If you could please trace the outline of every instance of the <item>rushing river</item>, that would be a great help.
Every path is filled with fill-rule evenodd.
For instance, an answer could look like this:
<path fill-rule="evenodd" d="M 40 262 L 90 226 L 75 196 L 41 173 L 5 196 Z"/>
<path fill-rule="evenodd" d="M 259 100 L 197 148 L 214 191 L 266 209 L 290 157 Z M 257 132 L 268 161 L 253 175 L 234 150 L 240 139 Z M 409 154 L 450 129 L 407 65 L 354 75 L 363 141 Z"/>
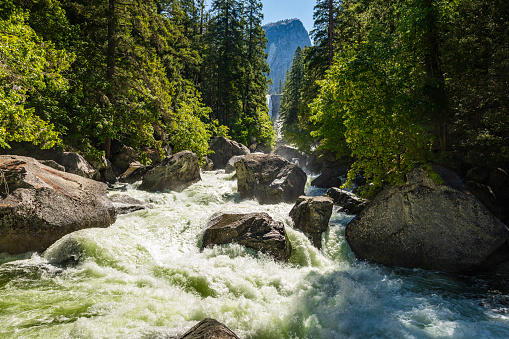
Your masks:
<path fill-rule="evenodd" d="M 29 253 L 17 256 L 0 255 L 0 338 L 176 338 L 205 317 L 216 318 L 244 338 L 509 338 L 509 290 L 503 278 L 459 277 L 429 271 L 389 268 L 357 261 L 344 238 L 344 227 L 352 217 L 336 211 L 332 214 L 329 231 L 324 234 L 322 250 L 317 250 L 301 232 L 293 229 L 289 215 L 291 204 L 261 205 L 251 200 L 238 201 L 235 180 L 223 172 L 204 172 L 201 181 L 180 193 L 146 193 L 130 187 L 125 192 L 113 191 L 109 194 L 128 194 L 151 205 L 151 209 L 119 216 L 115 224 L 105 229 L 88 229 L 68 235 L 82 246 L 78 262 L 72 265 L 53 265 L 54 259 L 65 254 L 65 237 L 42 254 Z M 207 219 L 217 211 L 249 212 L 264 211 L 285 223 L 293 249 L 290 262 L 282 263 L 234 244 L 200 251 L 199 244 Z M 308 184 L 308 193 L 317 194 Z"/>

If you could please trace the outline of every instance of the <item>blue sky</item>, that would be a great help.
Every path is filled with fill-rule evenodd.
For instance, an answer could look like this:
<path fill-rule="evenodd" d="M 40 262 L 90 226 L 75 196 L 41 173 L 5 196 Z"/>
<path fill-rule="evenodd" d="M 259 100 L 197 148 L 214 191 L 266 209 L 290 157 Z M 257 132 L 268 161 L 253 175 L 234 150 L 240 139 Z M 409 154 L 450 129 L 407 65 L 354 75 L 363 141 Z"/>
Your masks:
<path fill-rule="evenodd" d="M 308 32 L 313 28 L 313 9 L 316 3 L 316 0 L 262 0 L 264 17 L 263 25 L 264 24 L 286 19 L 297 18 L 301 20 Z"/>
<path fill-rule="evenodd" d="M 313 26 L 313 9 L 316 3 L 316 0 L 262 0 L 264 19 L 263 24 L 265 24 L 282 20 L 296 18 L 300 19 L 309 33 Z M 209 7 L 213 0 L 206 0 L 207 7 Z"/>

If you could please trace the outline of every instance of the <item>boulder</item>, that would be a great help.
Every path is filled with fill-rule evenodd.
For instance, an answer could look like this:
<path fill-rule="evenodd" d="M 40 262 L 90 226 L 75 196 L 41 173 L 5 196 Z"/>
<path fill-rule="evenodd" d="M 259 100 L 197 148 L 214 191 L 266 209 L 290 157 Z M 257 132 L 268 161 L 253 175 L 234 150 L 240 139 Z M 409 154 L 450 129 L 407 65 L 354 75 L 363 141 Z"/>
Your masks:
<path fill-rule="evenodd" d="M 117 140 L 113 140 L 111 147 L 111 160 L 113 169 L 118 176 L 125 172 L 129 167 L 131 163 L 136 162 L 140 162 L 141 158 L 139 154 L 136 150 L 131 147 L 125 145 Z"/>
<path fill-rule="evenodd" d="M 114 184 L 117 180 L 116 174 L 115 173 L 112 167 L 112 163 L 104 156 L 103 155 L 100 159 L 96 159 L 91 157 L 86 158 L 87 161 L 95 168 L 99 171 L 100 175 L 100 181 L 106 182 L 112 184 Z"/>
<path fill-rule="evenodd" d="M 294 223 L 294 227 L 304 232 L 310 239 L 315 247 L 321 249 L 321 241 L 322 233 L 327 230 L 333 207 L 332 201 L 330 198 L 321 196 L 315 197 L 300 196 L 289 214 Z"/>
<path fill-rule="evenodd" d="M 326 195 L 331 198 L 334 204 L 342 207 L 345 213 L 357 214 L 361 212 L 366 206 L 368 201 L 365 199 L 360 198 L 351 192 L 334 187 L 327 190 Z"/>
<path fill-rule="evenodd" d="M 147 204 L 126 194 L 116 194 L 109 197 L 112 202 L 118 214 L 126 214 L 134 212 L 139 210 L 143 210 L 151 207 Z"/>
<path fill-rule="evenodd" d="M 100 174 L 98 170 L 85 160 L 82 156 L 77 153 L 71 152 L 61 152 L 56 155 L 55 160 L 57 163 L 65 167 L 66 172 L 67 172 L 79 175 L 83 177 L 96 180 L 100 180 Z"/>
<path fill-rule="evenodd" d="M 307 177 L 303 170 L 278 155 L 270 154 L 249 154 L 235 163 L 235 168 L 237 176 L 238 189 L 241 198 L 254 198 L 262 204 L 273 204 L 283 202 L 294 203 L 300 195 L 303 195 Z"/>
<path fill-rule="evenodd" d="M 297 164 L 302 168 L 306 167 L 306 166 L 308 162 L 308 156 L 304 153 L 299 151 L 297 148 L 286 145 L 282 145 L 277 148 L 274 152 L 274 154 L 282 156 L 282 157 L 291 162 Z"/>
<path fill-rule="evenodd" d="M 40 163 L 44 165 L 52 168 L 59 171 L 65 172 L 65 167 L 57 163 L 56 161 L 52 160 L 39 160 Z"/>
<path fill-rule="evenodd" d="M 5 179 L 0 185 L 0 235 L 0 252 L 7 252 L 13 254 L 34 251 L 42 252 L 53 243 L 64 235 L 84 228 L 101 227 L 106 227 L 112 224 L 116 218 L 115 208 L 112 203 L 107 197 L 107 184 L 91 180 L 74 174 L 58 171 L 44 165 L 32 158 L 16 156 L 0 156 L 0 169 Z"/>
<path fill-rule="evenodd" d="M 330 166 L 328 167 L 324 167 L 320 175 L 311 182 L 311 185 L 320 188 L 325 188 L 338 187 L 342 185 L 341 176 L 346 176 L 348 172 L 348 166 Z"/>
<path fill-rule="evenodd" d="M 231 243 L 237 243 L 246 247 L 274 256 L 276 259 L 285 261 L 289 259 L 291 254 L 291 244 L 287 237 L 283 223 L 273 219 L 266 213 L 233 214 L 220 212 L 213 215 L 208 221 L 203 238 L 202 247 L 209 247 Z"/>
<path fill-rule="evenodd" d="M 180 192 L 197 181 L 201 180 L 200 171 L 199 160 L 196 154 L 189 151 L 182 151 L 166 158 L 157 166 L 148 171 L 143 177 L 143 181 L 139 189 L 153 192 L 158 191 L 172 190 Z"/>
<path fill-rule="evenodd" d="M 214 169 L 225 169 L 227 163 L 233 156 L 238 155 L 245 155 L 250 153 L 250 150 L 245 146 L 235 141 L 228 139 L 224 137 L 217 137 L 212 138 L 209 144 L 210 149 L 215 153 L 210 154 L 209 157 L 214 163 Z"/>
<path fill-rule="evenodd" d="M 429 178 L 424 170 L 417 168 L 408 173 L 406 185 L 390 186 L 381 191 L 368 206 L 347 225 L 345 235 L 352 250 L 359 258 L 383 264 L 415 268 L 416 267 L 449 272 L 473 271 L 488 268 L 485 266 L 497 264 L 491 256 L 497 254 L 499 264 L 508 255 L 500 255 L 499 248 L 503 247 L 508 238 L 508 228 L 497 219 L 472 195 L 465 193 L 461 180 L 450 171 L 442 170 L 438 172 L 446 182 L 440 185 Z"/>
<path fill-rule="evenodd" d="M 179 339 L 238 339 L 240 338 L 225 325 L 221 323 L 214 319 L 206 318 L 193 327 Z"/>
<path fill-rule="evenodd" d="M 214 164 L 212 160 L 207 156 L 205 156 L 203 160 L 203 164 L 201 165 L 201 169 L 204 171 L 212 171 L 214 168 Z"/>
<path fill-rule="evenodd" d="M 136 161 L 131 163 L 126 171 L 120 175 L 119 180 L 120 182 L 133 184 L 134 183 L 138 181 L 141 181 L 143 177 L 148 170 L 152 168 L 152 167 L 145 166 L 140 163 Z"/>
<path fill-rule="evenodd" d="M 242 155 L 238 156 L 233 156 L 228 162 L 225 168 L 225 173 L 227 174 L 235 172 L 235 166 L 234 168 L 235 163 L 244 157 L 245 156 Z"/>

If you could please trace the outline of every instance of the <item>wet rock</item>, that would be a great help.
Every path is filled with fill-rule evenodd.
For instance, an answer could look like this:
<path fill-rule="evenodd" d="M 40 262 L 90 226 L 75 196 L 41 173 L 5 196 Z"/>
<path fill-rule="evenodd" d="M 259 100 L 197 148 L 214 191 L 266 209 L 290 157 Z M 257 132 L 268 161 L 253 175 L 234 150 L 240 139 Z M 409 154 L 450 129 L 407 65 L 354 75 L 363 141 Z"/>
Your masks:
<path fill-rule="evenodd" d="M 304 232 L 310 239 L 315 247 L 321 249 L 321 241 L 322 233 L 327 230 L 332 212 L 333 206 L 332 200 L 330 198 L 321 196 L 317 197 L 312 197 L 300 196 L 289 214 L 294 223 L 294 227 Z"/>
<path fill-rule="evenodd" d="M 367 204 L 367 200 L 360 198 L 353 193 L 334 187 L 327 190 L 326 195 L 332 199 L 334 204 L 342 207 L 345 212 L 352 214 L 357 214 L 361 212 L 365 208 Z"/>
<path fill-rule="evenodd" d="M 415 169 L 407 175 L 407 181 L 404 185 L 387 187 L 359 214 L 346 227 L 346 238 L 352 250 L 359 258 L 383 264 L 407 267 L 417 267 L 448 272 L 460 272 L 484 269 L 497 263 L 489 258 L 504 245 L 508 238 L 508 228 L 497 219 L 473 196 L 455 188 L 460 180 L 454 179 L 453 174 L 441 175 L 446 184 L 439 185 L 432 181 L 422 169 Z"/>
<path fill-rule="evenodd" d="M 228 162 L 225 168 L 225 173 L 227 173 L 227 174 L 235 172 L 235 166 L 234 168 L 235 163 L 244 157 L 245 156 L 241 155 L 239 156 L 233 156 Z"/>
<path fill-rule="evenodd" d="M 331 167 L 326 167 L 322 168 L 322 171 L 319 176 L 312 181 L 310 185 L 320 188 L 325 188 L 338 187 L 342 185 L 341 176 L 346 176 L 348 172 L 348 167 L 345 166 L 341 167 L 333 166 L 329 166 Z"/>
<path fill-rule="evenodd" d="M 202 163 L 201 169 L 204 171 L 212 171 L 214 168 L 214 164 L 212 160 L 207 156 L 205 156 L 203 160 L 203 165 Z"/>
<path fill-rule="evenodd" d="M 180 339 L 239 339 L 239 337 L 225 325 L 213 319 L 207 318 L 200 322 L 183 335 Z"/>
<path fill-rule="evenodd" d="M 89 179 L 100 180 L 100 174 L 98 170 L 85 160 L 82 156 L 77 153 L 71 152 L 61 152 L 56 155 L 55 160 L 57 163 L 65 167 L 66 172 L 76 174 Z"/>
<path fill-rule="evenodd" d="M 233 214 L 220 212 L 213 215 L 208 221 L 203 238 L 202 247 L 211 247 L 215 245 L 219 245 L 231 243 L 237 243 L 246 247 L 274 256 L 276 259 L 285 261 L 289 259 L 291 254 L 291 244 L 287 237 L 283 223 L 273 219 L 266 213 Z"/>
<path fill-rule="evenodd" d="M 283 202 L 292 203 L 296 201 L 299 196 L 304 194 L 304 189 L 307 177 L 303 170 L 278 155 L 270 154 L 249 154 L 235 163 L 235 168 L 237 176 L 238 190 L 240 194 L 241 198 L 254 198 L 262 204 L 273 204 Z"/>
<path fill-rule="evenodd" d="M 199 160 L 196 154 L 189 151 L 182 151 L 166 158 L 157 166 L 148 171 L 143 177 L 143 180 L 140 189 L 153 192 L 158 191 L 172 190 L 180 192 L 189 186 L 201 180 L 200 171 Z"/>
<path fill-rule="evenodd" d="M 41 252 L 64 235 L 84 228 L 101 227 L 106 227 L 112 224 L 116 218 L 116 212 L 111 201 L 107 197 L 107 184 L 91 180 L 74 174 L 58 171 L 44 165 L 32 158 L 15 156 L 0 156 L 0 167 L 6 180 L 0 186 L 0 235 L 0 252 L 7 252 L 13 254 L 34 251 Z"/>
<path fill-rule="evenodd" d="M 250 150 L 244 145 L 235 141 L 228 139 L 224 137 L 215 137 L 211 139 L 209 146 L 214 153 L 210 154 L 209 157 L 214 163 L 214 169 L 225 169 L 227 163 L 233 156 L 238 155 L 245 155 L 250 153 Z"/>
<path fill-rule="evenodd" d="M 291 162 L 295 163 L 295 159 L 297 159 L 299 166 L 302 168 L 306 167 L 306 166 L 308 162 L 308 156 L 304 153 L 299 151 L 297 148 L 286 145 L 282 145 L 277 148 L 274 152 L 274 154 L 282 156 L 282 157 Z"/>
<path fill-rule="evenodd" d="M 143 177 L 152 167 L 142 165 L 142 164 L 136 161 L 131 163 L 126 171 L 120 175 L 119 179 L 118 179 L 120 182 L 133 184 L 134 183 L 143 179 Z"/>
<path fill-rule="evenodd" d="M 126 194 L 116 194 L 109 197 L 112 202 L 118 214 L 126 214 L 134 212 L 139 210 L 143 210 L 151 207 L 147 204 Z"/>

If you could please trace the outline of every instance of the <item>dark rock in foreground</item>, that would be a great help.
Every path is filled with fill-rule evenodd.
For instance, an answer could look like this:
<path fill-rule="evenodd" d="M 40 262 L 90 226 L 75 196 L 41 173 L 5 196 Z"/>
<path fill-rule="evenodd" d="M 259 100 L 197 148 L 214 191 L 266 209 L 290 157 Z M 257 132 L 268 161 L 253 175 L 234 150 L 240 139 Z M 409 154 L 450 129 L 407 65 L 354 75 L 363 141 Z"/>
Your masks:
<path fill-rule="evenodd" d="M 143 181 L 139 189 L 153 192 L 160 191 L 171 190 L 180 192 L 189 186 L 201 180 L 199 161 L 197 155 L 189 151 L 182 151 L 166 158 L 157 166 L 148 171 L 143 177 Z"/>
<path fill-rule="evenodd" d="M 112 224 L 116 218 L 116 213 L 112 203 L 107 197 L 107 185 L 73 174 L 58 171 L 44 165 L 32 158 L 15 156 L 0 156 L 0 167 L 5 178 L 0 187 L 1 198 L 0 203 L 0 252 L 7 252 L 13 254 L 34 251 L 41 252 L 63 236 L 67 234 L 84 228 L 101 227 L 106 227 Z"/>
<path fill-rule="evenodd" d="M 279 156 L 271 154 L 249 154 L 235 163 L 235 168 L 237 176 L 238 190 L 240 194 L 241 198 L 255 198 L 262 204 L 273 204 L 283 202 L 292 203 L 296 201 L 299 196 L 304 194 L 304 189 L 307 178 L 306 174 L 296 165 L 291 163 Z"/>
<path fill-rule="evenodd" d="M 203 236 L 202 247 L 211 247 L 215 245 L 219 245 L 233 243 L 237 243 L 244 246 L 273 256 L 277 259 L 285 261 L 289 259 L 291 254 L 291 244 L 287 237 L 283 223 L 273 219 L 266 213 L 232 214 L 219 212 L 213 215 L 207 223 L 207 228 Z"/>
<path fill-rule="evenodd" d="M 214 169 L 225 169 L 228 162 L 233 156 L 240 155 L 246 155 L 250 153 L 250 150 L 244 145 L 235 141 L 228 139 L 224 137 L 215 137 L 211 139 L 209 146 L 214 153 L 207 155 L 213 161 L 214 165 Z"/>
<path fill-rule="evenodd" d="M 200 322 L 183 335 L 180 339 L 239 339 L 239 337 L 225 325 L 213 319 L 207 318 Z"/>
<path fill-rule="evenodd" d="M 320 249 L 321 247 L 321 241 L 322 233 L 327 230 L 333 207 L 333 204 L 330 198 L 326 197 L 312 197 L 300 196 L 292 209 L 289 214 L 294 223 L 295 228 L 304 232 L 311 240 L 314 246 Z"/>
<path fill-rule="evenodd" d="M 331 198 L 336 205 L 341 206 L 346 213 L 357 214 L 361 212 L 365 208 L 367 204 L 367 200 L 359 198 L 359 197 L 352 193 L 335 187 L 333 187 L 326 191 L 326 195 Z"/>
<path fill-rule="evenodd" d="M 459 190 L 457 183 L 461 181 L 449 171 L 441 171 L 442 178 L 446 181 L 446 185 L 437 185 L 420 169 L 414 169 L 407 177 L 407 184 L 400 186 L 390 186 L 377 195 L 374 199 L 346 228 L 346 238 L 351 248 L 357 257 L 377 263 L 414 268 L 415 267 L 450 272 L 459 272 L 486 269 L 507 259 L 507 254 L 501 253 L 499 249 L 505 246 L 508 236 L 508 229 L 471 195 Z"/>

